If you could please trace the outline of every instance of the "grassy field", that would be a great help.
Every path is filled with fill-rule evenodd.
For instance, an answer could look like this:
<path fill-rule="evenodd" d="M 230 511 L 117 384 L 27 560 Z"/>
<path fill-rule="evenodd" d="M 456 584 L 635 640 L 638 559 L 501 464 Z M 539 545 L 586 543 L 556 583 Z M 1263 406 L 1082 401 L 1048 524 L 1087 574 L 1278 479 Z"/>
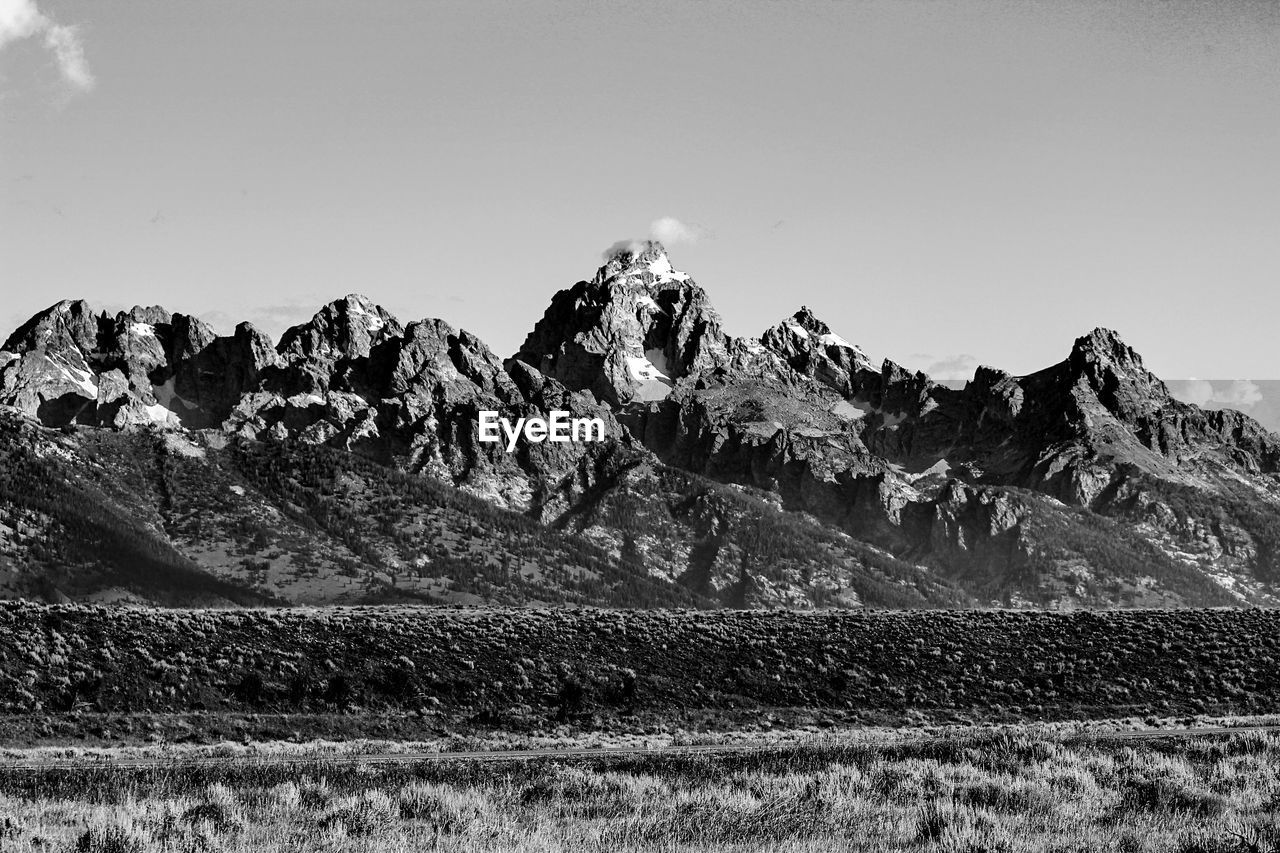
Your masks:
<path fill-rule="evenodd" d="M 855 739 L 715 757 L 646 755 L 592 760 L 362 766 L 326 765 L 322 757 L 302 767 L 268 766 L 246 760 L 226 766 L 144 770 L 5 770 L 0 775 L 0 850 L 136 853 L 143 851 L 562 851 L 613 850 L 626 851 L 1166 851 L 1212 853 L 1276 850 L 1280 839 L 1280 737 L 1257 732 L 1179 740 L 1125 743 L 1069 741 L 1044 728 L 1010 727 L 998 730 L 876 743 Z"/>

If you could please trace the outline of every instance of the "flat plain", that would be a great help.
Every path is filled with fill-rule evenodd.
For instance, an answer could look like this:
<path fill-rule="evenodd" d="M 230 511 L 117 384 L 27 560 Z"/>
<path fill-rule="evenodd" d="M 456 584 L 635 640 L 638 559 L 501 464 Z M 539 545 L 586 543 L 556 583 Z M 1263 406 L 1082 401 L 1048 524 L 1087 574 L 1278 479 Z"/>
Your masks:
<path fill-rule="evenodd" d="M 1017 725 L 991 730 L 879 742 L 840 739 L 713 756 L 634 755 L 604 759 L 472 762 L 446 761 L 383 765 L 337 764 L 320 757 L 299 767 L 245 758 L 212 766 L 178 763 L 163 768 L 29 769 L 0 771 L 0 849 L 15 851 L 71 850 L 110 853 L 181 850 L 246 851 L 518 851 L 606 850 L 687 851 L 1167 851 L 1186 853 L 1274 850 L 1280 839 L 1279 737 L 1257 730 L 1213 737 L 1126 742 L 1069 738 L 1037 726 Z"/>
<path fill-rule="evenodd" d="M 1264 731 L 1137 741 L 1082 738 L 1089 721 L 1194 720 L 1273 713 L 1280 705 L 1280 614 L 1263 610 L 1017 612 L 1009 611 L 642 611 L 397 607 L 319 609 L 183 610 L 7 603 L 0 610 L 0 740 L 5 760 L 29 765 L 0 769 L 0 851 L 68 850 L 125 853 L 167 850 L 984 850 L 1263 851 L 1280 844 L 1280 737 Z M 334 753 L 412 748 L 442 749 L 604 744 L 639 747 L 630 755 L 486 761 L 334 762 Z M 756 744 L 759 750 L 712 755 L 648 753 L 645 745 L 727 740 Z M 169 766 L 130 768 L 121 763 L 137 754 L 173 759 Z M 33 767 L 30 760 L 76 758 L 100 763 Z M 219 764 L 189 761 L 195 754 L 227 756 Z"/>

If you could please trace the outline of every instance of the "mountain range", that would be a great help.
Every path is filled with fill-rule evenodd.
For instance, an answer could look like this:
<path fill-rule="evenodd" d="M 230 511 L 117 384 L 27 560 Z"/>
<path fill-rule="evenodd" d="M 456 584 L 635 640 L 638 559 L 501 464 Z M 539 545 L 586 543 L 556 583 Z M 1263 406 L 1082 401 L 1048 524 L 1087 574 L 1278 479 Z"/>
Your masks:
<path fill-rule="evenodd" d="M 515 355 L 503 360 L 473 335 L 436 318 L 404 323 L 362 295 L 339 298 L 274 342 L 245 322 L 223 336 L 195 317 L 150 306 L 108 316 L 79 301 L 61 301 L 14 330 L 0 351 L 0 596 L 184 605 L 335 604 L 394 602 L 652 607 L 1056 607 L 1273 605 L 1280 594 L 1280 438 L 1241 412 L 1182 403 L 1115 332 L 1095 328 L 1065 347 L 1063 361 L 1022 377 L 984 366 L 960 388 L 886 361 L 878 365 L 804 306 L 755 338 L 729 336 L 703 288 L 672 266 L 662 245 L 651 241 L 619 250 L 590 278 L 558 292 Z M 564 411 L 605 423 L 603 442 L 520 442 L 514 450 L 478 438 L 481 410 L 514 419 Z"/>

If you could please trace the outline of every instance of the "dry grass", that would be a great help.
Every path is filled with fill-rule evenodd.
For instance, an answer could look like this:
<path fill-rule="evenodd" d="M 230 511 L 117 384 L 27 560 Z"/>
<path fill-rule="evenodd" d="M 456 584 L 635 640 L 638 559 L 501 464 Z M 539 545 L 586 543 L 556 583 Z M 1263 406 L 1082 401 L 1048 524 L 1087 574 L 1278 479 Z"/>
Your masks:
<path fill-rule="evenodd" d="M 131 771 L 5 771 L 0 781 L 0 850 L 141 853 L 145 851 L 559 851 L 563 850 L 920 851 L 1171 851 L 1197 853 L 1280 850 L 1280 737 L 1257 732 L 1129 746 L 1121 743 L 1071 744 L 1044 731 L 1007 730 L 911 742 L 800 746 L 768 753 L 712 757 L 647 755 L 594 761 L 392 766 L 326 766 L 322 758 L 300 769 L 243 762 L 229 767 Z"/>

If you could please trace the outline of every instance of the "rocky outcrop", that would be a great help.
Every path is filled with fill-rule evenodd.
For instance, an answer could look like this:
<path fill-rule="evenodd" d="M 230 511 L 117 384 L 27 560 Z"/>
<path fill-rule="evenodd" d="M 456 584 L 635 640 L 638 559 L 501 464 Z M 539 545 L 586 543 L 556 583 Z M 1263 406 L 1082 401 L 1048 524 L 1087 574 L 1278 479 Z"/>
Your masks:
<path fill-rule="evenodd" d="M 264 370 L 278 366 L 280 359 L 268 337 L 248 323 L 239 323 L 231 336 L 218 336 L 204 323 L 187 315 L 175 314 L 172 324 L 171 349 L 169 359 L 173 374 L 165 381 L 172 383 L 173 398 L 179 405 L 175 408 L 184 427 L 207 428 L 220 426 L 230 415 L 246 392 L 257 387 Z"/>
<path fill-rule="evenodd" d="M 588 393 L 573 392 L 524 363 L 507 372 L 501 360 L 479 339 L 436 318 L 403 325 L 386 310 L 354 294 L 323 307 L 310 321 L 287 331 L 278 348 L 278 362 L 262 369 L 256 387 L 241 398 L 224 425 L 232 434 L 261 439 L 291 438 L 356 452 L 392 466 L 431 475 L 510 508 L 552 514 L 564 510 L 578 488 L 590 488 L 598 458 L 620 450 L 636 449 L 611 412 Z M 572 417 L 600 418 L 604 423 L 605 445 L 519 441 L 515 452 L 508 452 L 504 443 L 482 442 L 479 435 L 479 413 L 490 410 L 516 424 L 520 418 L 547 417 L 553 409 L 569 412 Z"/>
<path fill-rule="evenodd" d="M 1018 566 L 1026 556 L 1021 550 L 1025 545 L 1019 527 L 1031 509 L 1025 502 L 999 489 L 975 488 L 952 480 L 946 485 L 931 506 L 932 516 L 929 520 L 929 549 L 959 573 L 991 576 L 993 572 L 1006 572 Z"/>
<path fill-rule="evenodd" d="M 241 324 L 232 337 L 218 337 L 208 325 L 185 314 L 172 314 L 158 306 L 95 316 L 84 301 L 63 301 L 38 314 L 11 336 L 0 359 L 0 401 L 50 425 L 81 424 L 120 428 L 150 424 L 167 424 L 198 428 L 218 426 L 245 392 L 253 387 L 262 368 L 278 360 L 268 340 L 247 324 Z"/>
<path fill-rule="evenodd" d="M 930 390 L 931 405 L 920 406 L 904 420 L 898 446 L 870 445 L 891 458 L 918 466 L 946 460 L 953 469 L 963 466 L 972 481 L 990 485 L 1010 485 L 1040 490 L 1070 504 L 1089 506 L 1103 494 L 1122 468 L 1131 468 L 1168 481 L 1186 485 L 1280 471 L 1280 440 L 1240 413 L 1203 410 L 1171 398 L 1165 385 L 1145 368 L 1141 358 L 1112 331 L 1099 329 L 1078 339 L 1063 362 L 1022 378 L 983 366 L 963 391 Z"/>
<path fill-rule="evenodd" d="M 770 352 L 779 356 L 789 368 L 830 388 L 845 397 L 868 396 L 862 386 L 868 381 L 862 375 L 877 375 L 879 371 L 861 349 L 833 333 L 829 326 L 817 318 L 809 308 L 803 306 L 795 314 L 764 332 L 759 343 Z"/>
<path fill-rule="evenodd" d="M 92 413 L 98 396 L 97 381 L 87 357 L 96 350 L 99 334 L 99 320 L 84 301 L 62 301 L 32 318 L 9 337 L 0 353 L 0 403 L 11 406 L 45 423 L 59 425 L 84 417 L 86 412 Z"/>
<path fill-rule="evenodd" d="M 97 348 L 99 333 L 99 318 L 93 314 L 87 302 L 80 300 L 63 300 L 34 316 L 11 334 L 1 350 L 9 353 L 22 354 L 42 349 L 51 352 L 92 352 Z"/>
<path fill-rule="evenodd" d="M 599 399 L 614 406 L 663 399 L 680 378 L 726 365 L 730 360 L 720 320 L 704 292 L 686 274 L 673 269 L 662 245 L 651 241 L 640 248 L 621 250 L 601 267 L 592 281 L 582 281 L 556 294 L 542 319 L 537 323 L 513 359 L 529 365 L 573 390 L 589 390 Z"/>

